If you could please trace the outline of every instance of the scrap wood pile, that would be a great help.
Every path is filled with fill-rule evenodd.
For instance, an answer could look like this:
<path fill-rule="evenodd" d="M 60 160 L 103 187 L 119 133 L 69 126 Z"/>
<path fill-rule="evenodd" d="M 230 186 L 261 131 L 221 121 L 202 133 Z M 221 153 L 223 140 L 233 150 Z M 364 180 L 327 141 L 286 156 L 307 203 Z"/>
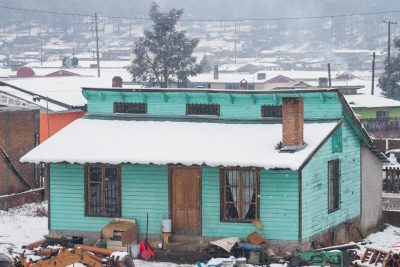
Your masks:
<path fill-rule="evenodd" d="M 62 267 L 78 263 L 88 266 L 99 267 L 134 267 L 133 261 L 129 254 L 124 252 L 115 252 L 111 250 L 96 247 L 77 244 L 68 248 L 58 245 L 49 245 L 45 239 L 23 246 L 22 249 L 22 253 L 18 255 L 13 255 L 13 257 L 3 255 L 4 259 L 0 259 L 0 266 L 4 266 L 9 267 L 13 266 L 18 267 Z"/>

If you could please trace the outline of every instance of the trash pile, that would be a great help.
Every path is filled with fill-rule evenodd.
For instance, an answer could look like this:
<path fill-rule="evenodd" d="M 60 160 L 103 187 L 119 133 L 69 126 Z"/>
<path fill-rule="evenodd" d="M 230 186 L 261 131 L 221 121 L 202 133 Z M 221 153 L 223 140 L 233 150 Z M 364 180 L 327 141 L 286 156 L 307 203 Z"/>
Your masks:
<path fill-rule="evenodd" d="M 0 253 L 0 266 L 3 267 L 56 267 L 62 267 L 79 263 L 83 264 L 87 266 L 100 267 L 106 266 L 113 267 L 134 267 L 133 261 L 129 254 L 125 252 L 116 252 L 109 249 L 100 248 L 92 246 L 86 246 L 81 244 L 77 244 L 69 247 L 64 247 L 57 244 L 51 244 L 51 241 L 44 239 L 23 246 L 21 250 L 11 250 L 7 253 Z"/>

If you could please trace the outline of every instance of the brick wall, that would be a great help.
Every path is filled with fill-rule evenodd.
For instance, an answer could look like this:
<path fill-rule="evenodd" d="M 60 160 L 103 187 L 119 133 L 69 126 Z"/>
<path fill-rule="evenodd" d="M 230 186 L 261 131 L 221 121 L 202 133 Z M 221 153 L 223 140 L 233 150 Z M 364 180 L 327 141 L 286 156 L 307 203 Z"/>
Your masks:
<path fill-rule="evenodd" d="M 30 185 L 33 189 L 35 186 L 35 169 L 33 164 L 24 164 L 19 162 L 19 159 L 28 152 L 35 146 L 35 134 L 39 133 L 39 110 L 19 110 L 15 111 L 7 110 L 0 110 L 0 146 L 5 150 L 14 166 Z M 10 168 L 3 153 L 0 152 L 0 195 L 5 194 L 17 193 L 28 189 L 18 178 Z"/>
<path fill-rule="evenodd" d="M 283 147 L 300 146 L 303 142 L 303 138 L 304 116 L 304 103 L 302 98 L 298 98 L 292 97 L 294 98 L 283 98 L 282 115 L 282 133 L 283 137 L 282 143 Z"/>
<path fill-rule="evenodd" d="M 40 189 L 36 189 L 20 193 L 9 195 L 4 196 L 0 196 L 0 210 L 7 210 L 11 208 L 17 207 L 27 203 L 35 203 L 40 202 L 44 200 L 44 190 L 45 189 L 41 188 Z"/>

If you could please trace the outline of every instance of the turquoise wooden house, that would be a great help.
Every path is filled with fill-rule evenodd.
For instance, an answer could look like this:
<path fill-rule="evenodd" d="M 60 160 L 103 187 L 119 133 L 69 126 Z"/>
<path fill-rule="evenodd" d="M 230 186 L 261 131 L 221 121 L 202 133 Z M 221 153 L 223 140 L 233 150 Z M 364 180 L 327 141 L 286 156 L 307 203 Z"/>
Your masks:
<path fill-rule="evenodd" d="M 119 89 L 83 88 L 83 94 L 87 100 L 87 116 L 77 120 L 25 155 L 21 162 L 50 163 L 49 200 L 49 231 L 55 234 L 71 233 L 86 236 L 96 236 L 104 225 L 118 217 L 137 219 L 139 235 L 144 235 L 146 226 L 146 214 L 149 213 L 149 234 L 157 238 L 161 233 L 161 221 L 171 217 L 173 234 L 199 236 L 206 239 L 225 237 L 244 237 L 256 230 L 270 240 L 293 242 L 297 244 L 311 241 L 322 236 L 339 225 L 350 221 L 358 225 L 363 224 L 363 213 L 362 188 L 368 174 L 363 172 L 363 164 L 378 164 L 371 141 L 338 90 L 304 90 L 254 91 L 195 89 Z M 378 210 L 367 218 L 369 227 L 376 224 L 380 214 Z M 363 161 L 363 148 L 373 155 L 367 162 Z M 366 201 L 379 201 L 380 197 L 370 194 Z M 264 226 L 262 231 L 254 225 L 257 219 Z M 373 183 L 367 187 L 377 187 Z"/>

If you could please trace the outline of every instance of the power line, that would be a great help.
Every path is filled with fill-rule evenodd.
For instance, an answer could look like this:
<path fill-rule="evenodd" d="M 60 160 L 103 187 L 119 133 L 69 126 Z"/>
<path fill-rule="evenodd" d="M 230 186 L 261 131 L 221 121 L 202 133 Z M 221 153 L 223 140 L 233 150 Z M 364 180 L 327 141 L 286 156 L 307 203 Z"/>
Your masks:
<path fill-rule="evenodd" d="M 231 19 L 193 19 L 183 18 L 179 21 L 196 22 L 234 22 L 257 21 L 271 21 L 294 20 L 319 19 L 330 18 L 339 18 L 357 16 L 364 16 L 379 15 L 400 13 L 400 10 L 392 10 L 388 11 L 366 12 L 347 14 L 338 14 L 315 16 L 291 17 L 262 18 L 253 18 Z M 35 9 L 22 8 L 0 5 L 0 8 L 5 9 L 17 11 L 37 13 L 47 14 L 62 15 L 84 17 L 93 17 L 93 15 L 91 14 L 76 13 L 66 12 L 50 11 Z M 113 19 L 117 19 L 138 20 L 151 21 L 152 19 L 144 17 L 137 17 L 115 16 L 102 16 L 105 18 Z"/>

